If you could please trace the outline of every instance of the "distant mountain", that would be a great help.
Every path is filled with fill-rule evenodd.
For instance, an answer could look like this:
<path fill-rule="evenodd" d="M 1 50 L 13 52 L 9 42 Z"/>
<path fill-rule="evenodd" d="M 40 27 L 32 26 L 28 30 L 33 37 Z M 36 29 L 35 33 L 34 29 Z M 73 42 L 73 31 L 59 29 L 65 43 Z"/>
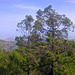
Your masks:
<path fill-rule="evenodd" d="M 15 38 L 0 38 L 1 40 L 10 41 L 15 41 Z"/>
<path fill-rule="evenodd" d="M 75 41 L 75 39 L 71 39 L 74 41 Z"/>
<path fill-rule="evenodd" d="M 17 48 L 16 43 L 15 41 L 11 41 L 1 40 L 0 38 L 0 44 L 1 42 L 0 49 L 3 50 L 12 50 Z"/>

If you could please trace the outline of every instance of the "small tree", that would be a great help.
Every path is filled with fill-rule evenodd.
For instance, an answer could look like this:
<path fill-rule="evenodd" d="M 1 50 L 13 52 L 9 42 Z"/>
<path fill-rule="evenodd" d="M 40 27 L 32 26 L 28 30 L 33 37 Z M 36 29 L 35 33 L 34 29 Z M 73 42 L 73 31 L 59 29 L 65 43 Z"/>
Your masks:
<path fill-rule="evenodd" d="M 30 15 L 26 15 L 25 19 L 21 21 L 21 22 L 17 24 L 18 30 L 20 30 L 22 32 L 23 36 L 23 39 L 21 36 L 20 38 L 16 37 L 16 41 L 19 41 L 17 40 L 22 41 L 20 40 L 27 41 L 29 46 L 30 42 L 30 38 L 33 28 L 32 30 L 33 25 L 33 21 L 34 21 L 33 17 Z M 22 39 L 21 40 L 21 38 L 22 38 Z"/>
<path fill-rule="evenodd" d="M 31 43 L 33 44 L 38 42 L 42 39 L 39 38 L 39 33 L 38 35 L 36 29 L 35 31 L 34 21 L 33 17 L 31 15 L 27 16 L 29 15 L 26 15 L 26 18 L 19 23 L 17 24 L 18 30 L 22 32 L 23 36 L 17 37 L 14 39 L 18 42 L 16 43 L 18 46 L 22 46 L 27 47 L 28 45 L 28 48 Z"/>

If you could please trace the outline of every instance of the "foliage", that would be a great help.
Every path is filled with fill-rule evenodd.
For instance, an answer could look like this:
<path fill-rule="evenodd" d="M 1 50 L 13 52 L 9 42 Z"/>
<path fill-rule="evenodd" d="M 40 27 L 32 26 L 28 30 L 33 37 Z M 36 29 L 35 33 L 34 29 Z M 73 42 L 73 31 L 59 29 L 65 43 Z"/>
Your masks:
<path fill-rule="evenodd" d="M 18 47 L 18 49 L 11 51 L 4 52 L 0 51 L 0 75 L 13 75 L 11 74 L 16 75 L 16 74 L 19 75 L 36 75 L 34 74 L 39 75 L 39 74 L 42 75 L 50 75 L 51 68 L 52 68 L 51 64 L 53 61 L 53 71 L 54 75 L 74 75 L 75 73 L 75 50 L 73 49 L 69 50 L 68 48 L 67 50 L 60 52 L 62 51 L 58 49 L 61 49 L 61 45 L 57 50 L 52 51 L 50 48 L 50 46 L 48 42 L 46 43 L 47 42 L 43 43 L 45 42 L 41 42 L 37 44 L 38 45 L 33 48 L 32 46 L 29 50 L 27 47 L 27 49 L 23 47 Z"/>

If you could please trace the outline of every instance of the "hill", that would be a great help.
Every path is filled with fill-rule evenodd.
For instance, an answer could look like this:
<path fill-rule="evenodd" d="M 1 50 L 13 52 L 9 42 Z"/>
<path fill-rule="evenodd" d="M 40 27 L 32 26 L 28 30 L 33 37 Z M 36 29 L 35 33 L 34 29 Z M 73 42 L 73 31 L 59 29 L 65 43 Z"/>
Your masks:
<path fill-rule="evenodd" d="M 9 41 L 1 40 L 0 38 L 0 44 L 1 42 L 0 49 L 3 50 L 12 50 L 17 48 L 16 43 L 15 41 Z"/>

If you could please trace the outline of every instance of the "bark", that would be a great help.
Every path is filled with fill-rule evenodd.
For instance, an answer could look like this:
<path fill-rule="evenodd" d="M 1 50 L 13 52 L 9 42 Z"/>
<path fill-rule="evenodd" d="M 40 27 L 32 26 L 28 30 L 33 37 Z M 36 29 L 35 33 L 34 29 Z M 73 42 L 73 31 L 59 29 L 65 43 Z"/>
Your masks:
<path fill-rule="evenodd" d="M 52 28 L 52 37 L 54 40 L 55 36 L 54 27 L 53 21 L 52 24 L 53 25 Z M 54 44 L 52 40 L 52 45 L 51 49 L 54 50 Z"/>
<path fill-rule="evenodd" d="M 47 74 L 50 75 L 54 75 L 53 66 L 54 68 L 53 63 L 53 62 L 52 60 L 51 67 L 51 71 Z"/>
<path fill-rule="evenodd" d="M 30 74 L 30 67 L 28 70 L 28 75 Z"/>

